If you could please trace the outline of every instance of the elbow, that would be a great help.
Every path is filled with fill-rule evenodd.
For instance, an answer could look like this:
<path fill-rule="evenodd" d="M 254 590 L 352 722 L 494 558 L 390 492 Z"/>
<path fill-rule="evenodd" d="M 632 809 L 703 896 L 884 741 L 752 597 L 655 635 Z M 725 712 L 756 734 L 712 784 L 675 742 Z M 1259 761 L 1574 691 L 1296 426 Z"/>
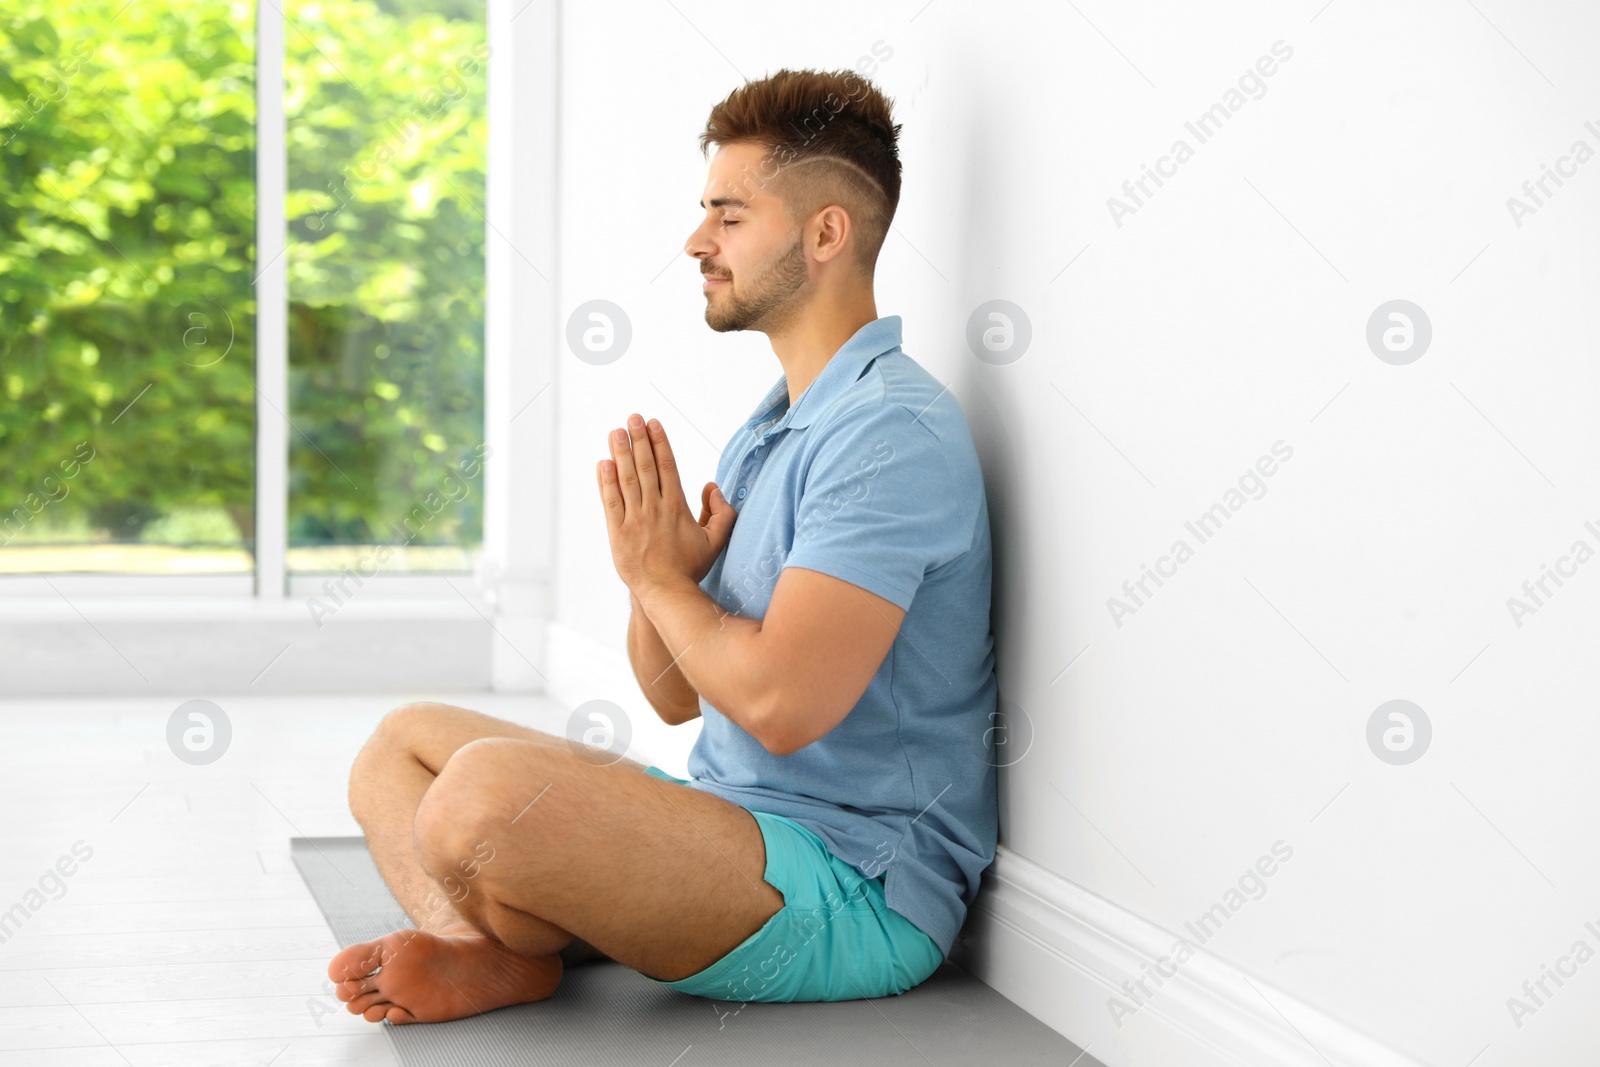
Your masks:
<path fill-rule="evenodd" d="M 655 705 L 654 709 L 659 719 L 667 726 L 678 726 L 689 720 L 686 713 L 678 709 L 666 708 Z"/>
<path fill-rule="evenodd" d="M 795 720 L 788 707 L 776 700 L 768 700 L 759 706 L 757 739 L 766 750 L 774 755 L 787 756 L 803 747 L 807 742 L 796 737 L 794 726 Z"/>
<path fill-rule="evenodd" d="M 700 716 L 699 695 L 696 693 L 692 702 L 681 704 L 673 704 L 660 695 L 653 696 L 646 691 L 646 699 L 659 718 L 668 726 L 678 726 Z"/>
<path fill-rule="evenodd" d="M 764 710 L 758 717 L 758 740 L 767 751 L 775 755 L 788 756 L 817 741 L 831 731 L 831 727 L 819 734 L 817 730 L 822 723 L 836 723 L 844 718 L 843 714 L 832 716 L 822 712 L 809 699 L 803 704 L 775 702 L 764 705 Z"/>
<path fill-rule="evenodd" d="M 788 738 L 774 733 L 773 724 L 768 723 L 758 739 L 764 748 L 773 755 L 786 756 L 797 750 L 800 746 L 791 744 Z"/>
<path fill-rule="evenodd" d="M 682 725 L 700 717 L 701 713 L 698 693 L 693 702 L 677 708 L 670 709 L 666 714 L 657 713 L 669 726 L 677 726 Z"/>
<path fill-rule="evenodd" d="M 771 754 L 779 756 L 787 756 L 798 750 L 803 745 L 792 745 L 786 742 L 775 742 L 770 739 L 762 739 L 762 745 Z"/>

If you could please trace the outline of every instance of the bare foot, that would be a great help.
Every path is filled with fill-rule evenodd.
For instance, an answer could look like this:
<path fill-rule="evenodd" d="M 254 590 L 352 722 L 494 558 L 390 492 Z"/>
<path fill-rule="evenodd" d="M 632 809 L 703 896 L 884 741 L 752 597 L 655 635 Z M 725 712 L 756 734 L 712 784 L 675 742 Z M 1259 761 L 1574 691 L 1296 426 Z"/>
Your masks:
<path fill-rule="evenodd" d="M 520 955 L 465 922 L 433 933 L 413 929 L 398 931 L 369 942 L 349 946 L 335 955 L 327 970 L 338 998 L 346 1003 L 347 1009 L 371 1022 L 441 1022 L 486 1012 L 509 1005 L 547 999 L 562 981 L 563 965 L 559 956 L 533 957 Z"/>

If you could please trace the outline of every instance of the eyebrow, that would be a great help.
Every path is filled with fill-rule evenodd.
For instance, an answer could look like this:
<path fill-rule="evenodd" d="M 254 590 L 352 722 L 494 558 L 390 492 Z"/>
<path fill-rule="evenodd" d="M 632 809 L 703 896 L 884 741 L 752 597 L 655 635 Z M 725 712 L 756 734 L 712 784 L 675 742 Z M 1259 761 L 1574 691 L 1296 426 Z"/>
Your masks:
<path fill-rule="evenodd" d="M 716 208 L 727 206 L 733 206 L 739 208 L 744 208 L 749 206 L 743 200 L 731 197 L 719 197 L 713 198 L 710 202 L 710 206 Z M 701 200 L 698 205 L 703 208 L 706 206 L 705 201 Z"/>

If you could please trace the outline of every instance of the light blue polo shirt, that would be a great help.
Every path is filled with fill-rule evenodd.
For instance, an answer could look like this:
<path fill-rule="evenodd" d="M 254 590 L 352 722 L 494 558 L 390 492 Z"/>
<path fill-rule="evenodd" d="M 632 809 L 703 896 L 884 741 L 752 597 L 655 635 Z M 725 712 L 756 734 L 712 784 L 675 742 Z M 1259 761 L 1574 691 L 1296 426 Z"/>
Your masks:
<path fill-rule="evenodd" d="M 826 736 L 787 756 L 775 755 L 701 697 L 703 728 L 687 762 L 692 785 L 745 807 L 793 818 L 869 879 L 885 874 L 885 904 L 921 928 L 947 956 L 995 852 L 998 828 L 993 714 L 998 696 L 990 621 L 991 541 L 982 471 L 962 409 L 943 385 L 901 350 L 901 317 L 887 315 L 860 327 L 791 406 L 782 376 L 721 452 L 716 485 L 739 512 L 729 542 L 699 586 L 723 608 L 742 617 L 763 618 L 782 568 L 796 566 L 827 573 L 884 597 L 907 611 L 897 637 L 855 708 Z"/>

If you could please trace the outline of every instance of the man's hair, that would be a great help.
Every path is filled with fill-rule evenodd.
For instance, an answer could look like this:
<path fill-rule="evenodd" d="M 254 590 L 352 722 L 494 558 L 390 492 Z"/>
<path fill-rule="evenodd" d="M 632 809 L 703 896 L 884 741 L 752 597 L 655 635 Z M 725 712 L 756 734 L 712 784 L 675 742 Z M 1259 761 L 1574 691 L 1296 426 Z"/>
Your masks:
<path fill-rule="evenodd" d="M 902 175 L 896 140 L 902 127 L 891 120 L 891 101 L 857 72 L 846 70 L 826 72 L 783 69 L 759 81 L 748 81 L 713 108 L 698 142 L 704 157 L 710 145 L 755 144 L 767 150 L 765 158 L 739 181 L 778 195 L 790 220 L 797 225 L 828 204 L 840 204 L 849 214 L 855 233 L 857 266 L 870 277 L 898 204 Z"/>

